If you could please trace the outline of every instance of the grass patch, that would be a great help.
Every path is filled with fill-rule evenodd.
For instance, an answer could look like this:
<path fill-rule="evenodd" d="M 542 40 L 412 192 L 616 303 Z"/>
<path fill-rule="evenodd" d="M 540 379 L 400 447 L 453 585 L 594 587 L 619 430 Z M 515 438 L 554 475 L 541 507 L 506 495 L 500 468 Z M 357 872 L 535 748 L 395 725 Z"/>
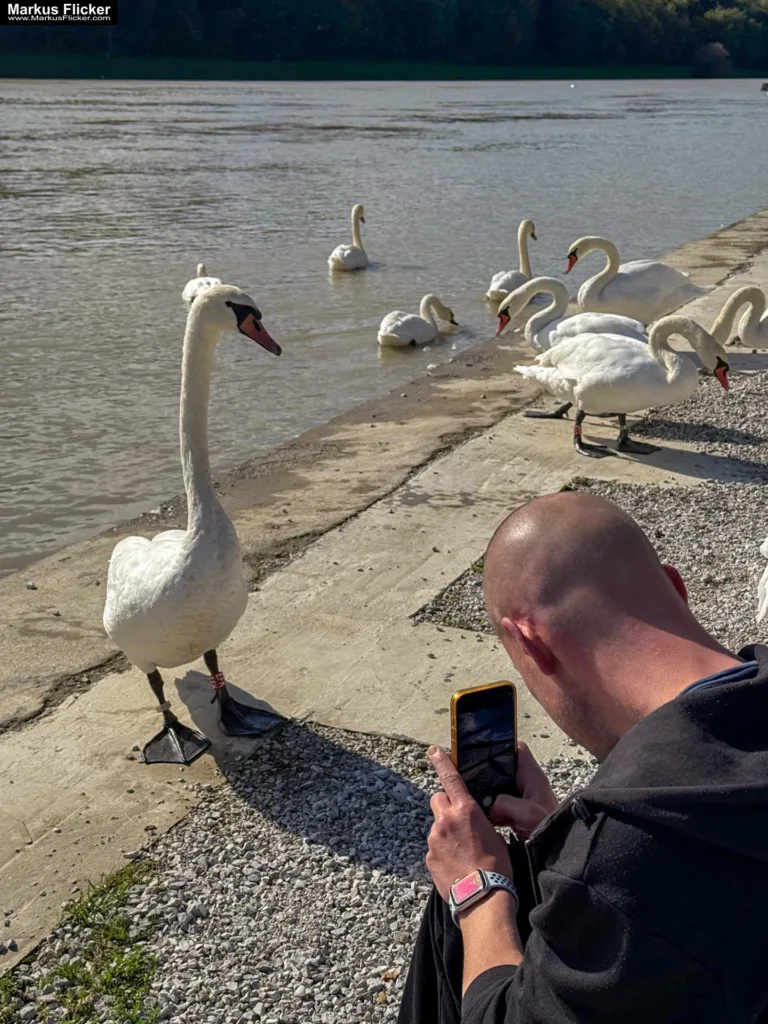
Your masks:
<path fill-rule="evenodd" d="M 90 1024 L 102 1015 L 95 1007 L 107 996 L 110 1016 L 121 1023 L 150 1024 L 158 1020 L 159 1008 L 145 1008 L 142 1001 L 149 993 L 156 966 L 155 957 L 146 948 L 146 941 L 152 930 L 151 924 L 138 933 L 132 933 L 129 919 L 122 909 L 131 887 L 148 880 L 155 868 L 149 862 L 134 862 L 85 894 L 67 909 L 63 920 L 88 934 L 88 939 L 78 943 L 77 955 L 73 962 L 58 964 L 35 985 L 39 994 L 46 986 L 54 986 L 60 1004 L 68 1011 L 67 1024 Z M 25 972 L 18 969 L 0 979 L 0 1023 L 7 1024 L 17 1020 L 17 1005 L 24 992 L 17 978 Z M 34 962 L 38 955 L 37 951 L 24 959 L 23 964 Z"/>

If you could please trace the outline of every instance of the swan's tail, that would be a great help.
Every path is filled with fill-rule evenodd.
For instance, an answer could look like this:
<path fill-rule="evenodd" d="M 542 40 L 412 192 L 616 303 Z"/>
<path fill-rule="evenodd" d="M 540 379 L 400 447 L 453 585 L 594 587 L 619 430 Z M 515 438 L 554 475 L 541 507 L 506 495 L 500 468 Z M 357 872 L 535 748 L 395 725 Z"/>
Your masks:
<path fill-rule="evenodd" d="M 394 334 L 380 333 L 377 336 L 378 344 L 383 347 L 406 347 L 411 343 L 407 342 L 404 342 L 402 338 Z"/>
<path fill-rule="evenodd" d="M 713 285 L 698 285 L 692 282 L 687 282 L 681 289 L 681 294 L 690 299 L 710 293 L 716 287 Z"/>

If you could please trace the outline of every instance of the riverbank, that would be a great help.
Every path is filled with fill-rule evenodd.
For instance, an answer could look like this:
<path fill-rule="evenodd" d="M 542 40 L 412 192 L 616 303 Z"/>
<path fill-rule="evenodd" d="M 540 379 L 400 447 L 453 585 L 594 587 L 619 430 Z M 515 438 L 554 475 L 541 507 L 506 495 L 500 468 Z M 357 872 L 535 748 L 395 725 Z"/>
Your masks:
<path fill-rule="evenodd" d="M 448 742 L 448 696 L 471 680 L 502 677 L 511 671 L 503 651 L 491 636 L 413 618 L 477 560 L 500 517 L 527 497 L 561 488 L 586 472 L 610 484 L 690 488 L 706 480 L 743 482 L 744 462 L 701 447 L 696 437 L 663 439 L 658 453 L 644 459 L 612 458 L 588 466 L 573 452 L 563 423 L 527 420 L 517 414 L 538 396 L 510 367 L 532 354 L 506 333 L 396 393 L 361 407 L 248 464 L 221 480 L 220 491 L 240 534 L 254 589 L 245 615 L 222 651 L 223 667 L 235 684 L 298 722 L 361 733 L 408 737 L 414 758 L 425 742 Z M 145 516 L 0 581 L 0 702 L 5 714 L 5 733 L 0 739 L 0 773 L 6 797 L 0 834 L 0 904 L 14 910 L 8 935 L 18 946 L 0 964 L 15 963 L 56 923 L 62 901 L 123 862 L 151 835 L 167 831 L 214 787 L 231 781 L 236 766 L 262 749 L 275 750 L 283 769 L 293 765 L 278 732 L 267 749 L 257 742 L 226 740 L 219 732 L 210 705 L 207 679 L 197 664 L 176 680 L 168 673 L 169 695 L 177 712 L 213 739 L 212 752 L 187 769 L 139 764 L 134 749 L 158 728 L 147 680 L 117 657 L 99 626 L 107 561 L 116 538 L 137 530 L 149 533 L 183 522 L 183 503 L 170 501 L 159 516 Z M 722 286 L 687 308 L 707 325 L 732 289 L 750 281 L 768 287 L 768 210 L 714 234 L 664 255 L 667 261 L 690 269 L 695 280 Z M 551 762 L 574 751 L 523 690 L 520 696 L 521 732 L 539 758 Z M 765 368 L 766 357 L 733 350 L 733 368 Z M 271 769 L 259 778 L 266 798 L 282 785 L 280 773 Z M 381 764 L 374 738 L 367 752 L 373 777 Z M 597 420 L 588 433 L 613 437 L 613 426 Z M 291 822 L 280 819 L 278 830 L 292 832 Z M 350 846 L 350 871 L 359 868 Z"/>
<path fill-rule="evenodd" d="M 195 81 L 496 81 L 681 79 L 693 77 L 689 68 L 682 66 L 641 67 L 570 67 L 564 66 L 520 67 L 453 64 L 425 62 L 236 61 L 130 57 L 107 54 L 101 55 L 0 53 L 0 78 L 51 79 L 85 79 Z M 738 69 L 730 77 L 759 78 L 761 73 L 754 69 Z"/>

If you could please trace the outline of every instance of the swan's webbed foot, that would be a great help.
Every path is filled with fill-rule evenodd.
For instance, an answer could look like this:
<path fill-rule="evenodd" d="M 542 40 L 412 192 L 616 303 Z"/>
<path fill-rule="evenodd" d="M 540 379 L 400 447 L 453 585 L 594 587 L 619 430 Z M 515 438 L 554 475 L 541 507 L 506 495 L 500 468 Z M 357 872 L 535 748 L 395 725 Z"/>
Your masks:
<path fill-rule="evenodd" d="M 567 418 L 569 410 L 573 407 L 571 402 L 562 405 L 552 412 L 548 412 L 537 410 L 526 410 L 523 416 L 530 418 L 545 418 L 558 419 Z"/>
<path fill-rule="evenodd" d="M 223 732 L 228 736 L 233 737 L 257 736 L 265 733 L 286 721 L 284 717 L 274 712 L 260 709 L 243 703 L 234 699 L 229 693 L 228 689 L 224 686 L 216 690 L 216 699 L 219 705 L 220 724 Z"/>
<path fill-rule="evenodd" d="M 618 418 L 620 429 L 617 445 L 618 451 L 641 455 L 649 455 L 661 450 L 659 447 L 630 439 L 628 429 L 626 423 L 626 415 L 621 413 Z"/>
<path fill-rule="evenodd" d="M 604 445 L 597 445 L 584 442 L 582 438 L 581 426 L 586 413 L 580 409 L 575 418 L 573 436 L 573 444 L 575 451 L 579 454 L 587 457 L 596 458 L 610 457 L 613 453 Z"/>
<path fill-rule="evenodd" d="M 214 649 L 205 653 L 204 660 L 211 674 L 214 690 L 214 699 L 219 705 L 220 726 L 225 735 L 233 737 L 257 736 L 267 732 L 281 723 L 286 721 L 284 717 L 275 712 L 245 704 L 234 699 L 229 692 L 225 678 L 219 669 L 217 653 Z"/>
<path fill-rule="evenodd" d="M 158 710 L 163 713 L 164 729 L 144 745 L 143 752 L 144 762 L 148 764 L 157 763 L 171 763 L 189 765 L 207 750 L 212 744 L 206 737 L 178 721 L 164 697 L 164 682 L 157 669 L 147 674 L 149 683 L 159 703 Z"/>
<path fill-rule="evenodd" d="M 143 751 L 144 762 L 148 764 L 157 763 L 171 763 L 189 765 L 210 748 L 212 742 L 202 735 L 176 720 L 167 724 L 162 731 L 145 744 Z"/>

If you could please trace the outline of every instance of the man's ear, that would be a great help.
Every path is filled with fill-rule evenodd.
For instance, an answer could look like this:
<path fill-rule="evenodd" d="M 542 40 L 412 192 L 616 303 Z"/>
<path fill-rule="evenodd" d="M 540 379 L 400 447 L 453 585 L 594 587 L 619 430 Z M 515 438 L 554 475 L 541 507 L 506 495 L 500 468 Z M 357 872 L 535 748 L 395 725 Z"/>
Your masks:
<path fill-rule="evenodd" d="M 688 595 L 686 586 L 682 577 L 678 570 L 673 565 L 666 563 L 662 563 L 662 567 L 678 593 L 686 604 L 688 604 Z"/>
<path fill-rule="evenodd" d="M 505 634 L 515 641 L 522 653 L 533 661 L 541 672 L 546 675 L 553 675 L 556 667 L 556 661 L 552 653 L 546 644 L 537 633 L 533 624 L 528 620 L 514 621 L 507 617 L 503 617 L 500 624 Z"/>

